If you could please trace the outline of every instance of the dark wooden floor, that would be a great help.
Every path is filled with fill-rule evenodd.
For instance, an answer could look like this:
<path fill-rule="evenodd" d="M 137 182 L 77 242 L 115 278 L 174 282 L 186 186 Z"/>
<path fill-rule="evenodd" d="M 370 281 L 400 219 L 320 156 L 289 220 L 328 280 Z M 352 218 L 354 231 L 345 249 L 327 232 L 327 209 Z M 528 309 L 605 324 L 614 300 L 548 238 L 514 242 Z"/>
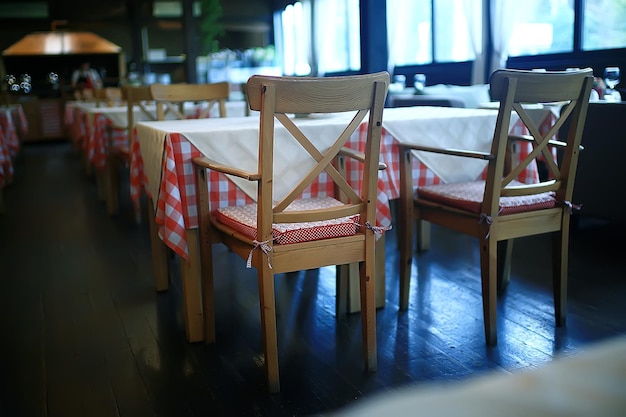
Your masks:
<path fill-rule="evenodd" d="M 516 241 L 511 285 L 499 299 L 499 345 L 491 349 L 484 345 L 477 247 L 476 241 L 435 228 L 432 249 L 416 258 L 409 312 L 398 312 L 397 258 L 393 231 L 387 235 L 387 306 L 378 311 L 378 372 L 363 372 L 359 315 L 335 318 L 334 270 L 330 268 L 287 275 L 276 280 L 282 393 L 274 396 L 266 395 L 263 370 L 259 367 L 260 333 L 255 271 L 245 270 L 243 262 L 219 248 L 217 294 L 217 345 L 187 344 L 182 319 L 178 274 L 172 274 L 170 291 L 156 294 L 153 287 L 147 226 L 133 224 L 128 198 L 123 197 L 121 213 L 111 219 L 97 196 L 94 180 L 83 172 L 79 158 L 67 142 L 26 145 L 17 166 L 14 184 L 5 190 L 6 213 L 0 216 L 0 333 L 0 416 L 133 416 L 288 416 L 326 413 L 370 395 L 405 385 L 463 379 L 490 371 L 510 371 L 541 366 L 558 355 L 574 353 L 595 342 L 626 333 L 626 317 L 623 228 L 584 218 L 573 232 L 571 244 L 568 324 L 563 328 L 554 328 L 548 238 L 541 236 Z"/>

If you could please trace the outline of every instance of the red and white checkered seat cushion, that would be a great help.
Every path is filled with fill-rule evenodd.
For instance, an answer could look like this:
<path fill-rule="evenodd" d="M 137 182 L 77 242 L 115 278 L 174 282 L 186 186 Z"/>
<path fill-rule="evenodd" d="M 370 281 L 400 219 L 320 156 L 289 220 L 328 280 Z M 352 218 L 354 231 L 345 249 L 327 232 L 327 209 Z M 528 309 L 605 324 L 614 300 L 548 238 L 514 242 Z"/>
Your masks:
<path fill-rule="evenodd" d="M 483 179 L 478 181 L 431 185 L 417 188 L 417 196 L 421 199 L 429 200 L 480 214 L 483 199 L 485 182 Z M 556 202 L 553 191 L 527 196 L 505 197 L 500 197 L 500 210 L 499 214 L 503 215 L 556 207 Z M 519 181 L 511 181 L 511 186 L 524 185 Z"/>
<path fill-rule="evenodd" d="M 323 221 L 298 223 L 282 223 L 273 225 L 273 236 L 275 244 L 289 244 L 337 237 L 355 235 L 358 225 L 358 216 L 351 216 Z M 216 220 L 236 230 L 253 239 L 257 238 L 257 204 L 224 207 L 216 210 Z M 317 197 L 315 198 L 299 199 L 290 204 L 285 211 L 295 211 L 320 209 L 339 206 L 343 203 L 331 197 Z"/>

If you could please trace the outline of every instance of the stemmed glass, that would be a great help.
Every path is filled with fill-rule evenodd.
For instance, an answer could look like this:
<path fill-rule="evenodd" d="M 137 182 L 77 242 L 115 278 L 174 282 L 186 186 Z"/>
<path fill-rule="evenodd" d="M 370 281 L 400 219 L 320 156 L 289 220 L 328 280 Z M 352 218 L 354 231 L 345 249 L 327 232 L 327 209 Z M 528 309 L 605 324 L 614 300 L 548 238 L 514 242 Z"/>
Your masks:
<path fill-rule="evenodd" d="M 605 94 L 605 98 L 613 98 L 615 94 L 614 89 L 616 85 L 620 83 L 620 71 L 619 67 L 606 67 L 604 71 L 604 80 L 608 89 Z"/>

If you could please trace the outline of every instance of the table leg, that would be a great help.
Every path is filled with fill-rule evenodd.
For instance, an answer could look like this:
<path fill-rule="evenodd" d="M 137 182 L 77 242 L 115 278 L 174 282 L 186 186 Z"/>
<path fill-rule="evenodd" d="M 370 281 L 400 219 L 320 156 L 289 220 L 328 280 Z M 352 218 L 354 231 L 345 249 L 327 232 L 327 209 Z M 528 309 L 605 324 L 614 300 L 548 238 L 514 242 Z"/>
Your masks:
<path fill-rule="evenodd" d="M 359 275 L 358 263 L 354 263 L 349 265 L 343 265 L 338 267 L 338 283 L 348 283 L 338 285 L 338 291 L 345 291 L 345 295 L 338 292 L 337 297 L 337 312 L 340 313 L 344 311 L 350 313 L 360 312 L 360 298 Z M 381 308 L 385 306 L 386 302 L 386 286 L 385 263 L 385 237 L 384 234 L 376 241 L 376 308 Z"/>
<path fill-rule="evenodd" d="M 157 292 L 166 291 L 168 288 L 168 275 L 169 270 L 168 265 L 168 248 L 160 238 L 158 235 L 158 229 L 155 220 L 154 206 L 151 198 L 148 202 L 148 212 L 151 240 L 151 251 L 153 271 L 155 282 L 155 288 Z"/>
<path fill-rule="evenodd" d="M 104 172 L 100 170 L 96 169 L 95 173 L 97 192 L 98 199 L 101 201 L 106 201 L 106 182 L 107 180 Z"/>
<path fill-rule="evenodd" d="M 104 175 L 104 180 L 105 196 L 108 214 L 113 215 L 117 214 L 119 206 L 119 184 L 118 167 L 116 158 L 112 156 L 108 156 L 103 175 Z"/>
<path fill-rule="evenodd" d="M 430 234 L 431 226 L 429 222 L 422 220 L 417 220 L 417 249 L 420 253 L 426 251 L 430 249 Z M 412 220 L 409 221 L 412 223 Z"/>
<path fill-rule="evenodd" d="M 204 340 L 204 329 L 202 305 L 202 290 L 201 283 L 199 242 L 198 229 L 187 229 L 186 233 L 189 255 L 189 263 L 182 259 L 180 263 L 181 267 L 183 307 L 184 314 L 186 335 L 189 342 L 198 342 Z"/>

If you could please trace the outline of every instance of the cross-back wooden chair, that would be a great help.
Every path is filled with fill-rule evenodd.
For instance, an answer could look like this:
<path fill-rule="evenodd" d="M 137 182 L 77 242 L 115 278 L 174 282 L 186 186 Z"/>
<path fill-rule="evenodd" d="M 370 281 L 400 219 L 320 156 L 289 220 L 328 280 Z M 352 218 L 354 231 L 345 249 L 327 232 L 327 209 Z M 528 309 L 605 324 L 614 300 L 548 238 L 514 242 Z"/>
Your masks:
<path fill-rule="evenodd" d="M 112 107 L 122 105 L 123 97 L 122 88 L 118 87 L 105 87 L 93 90 L 93 99 L 96 103 L 96 107 Z"/>
<path fill-rule="evenodd" d="M 500 103 L 491 149 L 487 152 L 424 148 L 417 146 L 402 146 L 400 150 L 401 187 L 399 231 L 400 235 L 400 309 L 407 309 L 413 244 L 413 220 L 426 221 L 476 237 L 479 241 L 485 340 L 490 345 L 497 344 L 496 300 L 499 272 L 502 283 L 508 281 L 508 270 L 501 266 L 509 264 L 507 245 L 498 245 L 520 237 L 549 233 L 553 234 L 552 257 L 555 318 L 557 327 L 565 323 L 569 229 L 572 195 L 581 138 L 586 116 L 593 76 L 590 69 L 573 72 L 539 72 L 516 70 L 498 70 L 491 75 L 490 90 L 492 98 Z M 412 150 L 437 152 L 458 157 L 478 158 L 487 161 L 486 180 L 420 187 L 414 193 L 411 175 Z M 549 130 L 542 134 L 538 125 L 525 109 L 526 104 L 564 102 L 560 115 Z M 550 177 L 535 184 L 523 184 L 517 181 L 518 174 L 540 157 L 546 161 Z M 516 162 L 510 157 L 509 146 L 516 141 L 530 141 L 533 149 L 525 159 Z M 509 134 L 512 117 L 519 117 L 527 127 L 531 135 L 515 136 Z M 567 119 L 572 123 L 568 136 L 557 141 L 553 138 Z M 554 146 L 562 152 L 562 157 L 556 162 L 550 150 Z"/>
<path fill-rule="evenodd" d="M 246 92 L 247 87 L 247 83 L 240 83 L 239 86 L 241 92 L 244 100 L 246 104 L 244 110 L 244 116 L 250 116 L 250 108 L 247 104 L 248 101 L 247 96 L 247 90 Z"/>
<path fill-rule="evenodd" d="M 257 269 L 261 319 L 268 388 L 271 393 L 280 391 L 275 308 L 274 279 L 276 274 L 321 267 L 359 262 L 362 330 L 365 366 L 370 372 L 377 368 L 375 310 L 375 233 L 367 226 L 375 224 L 382 114 L 389 78 L 388 72 L 342 77 L 310 78 L 254 76 L 249 79 L 246 90 L 251 111 L 260 111 L 258 168 L 254 173 L 216 163 L 207 157 L 193 158 L 196 170 L 205 331 L 207 344 L 215 341 L 212 244 L 221 242 Z M 284 195 L 274 194 L 274 165 L 286 162 L 273 159 L 275 130 L 287 130 L 289 140 L 295 141 L 307 151 L 314 163 L 304 178 Z M 257 204 L 217 209 L 209 207 L 206 168 L 257 182 Z M 332 164 L 337 155 L 347 151 L 342 147 L 364 119 L 368 120 L 367 143 L 365 147 L 363 185 L 362 190 L 354 191 Z M 327 149 L 318 149 L 320 138 L 307 137 L 286 113 L 333 113 L 353 112 L 345 128 Z M 334 198 L 299 198 L 302 191 L 324 171 L 332 178 L 338 189 L 348 197 L 345 204 Z M 252 217 L 250 225 L 241 218 L 247 214 Z M 300 231 L 302 235 L 295 239 L 290 231 Z"/>
<path fill-rule="evenodd" d="M 226 100 L 228 100 L 230 93 L 230 87 L 228 82 L 217 82 L 219 83 L 197 84 L 152 84 L 150 87 L 151 94 L 157 105 L 157 117 L 160 121 L 166 118 L 184 119 L 189 117 L 194 118 L 203 118 L 208 117 L 213 106 L 217 105 L 219 109 L 219 113 L 220 117 L 226 117 Z M 194 103 L 196 107 L 193 110 L 190 117 L 184 107 L 186 103 Z"/>

